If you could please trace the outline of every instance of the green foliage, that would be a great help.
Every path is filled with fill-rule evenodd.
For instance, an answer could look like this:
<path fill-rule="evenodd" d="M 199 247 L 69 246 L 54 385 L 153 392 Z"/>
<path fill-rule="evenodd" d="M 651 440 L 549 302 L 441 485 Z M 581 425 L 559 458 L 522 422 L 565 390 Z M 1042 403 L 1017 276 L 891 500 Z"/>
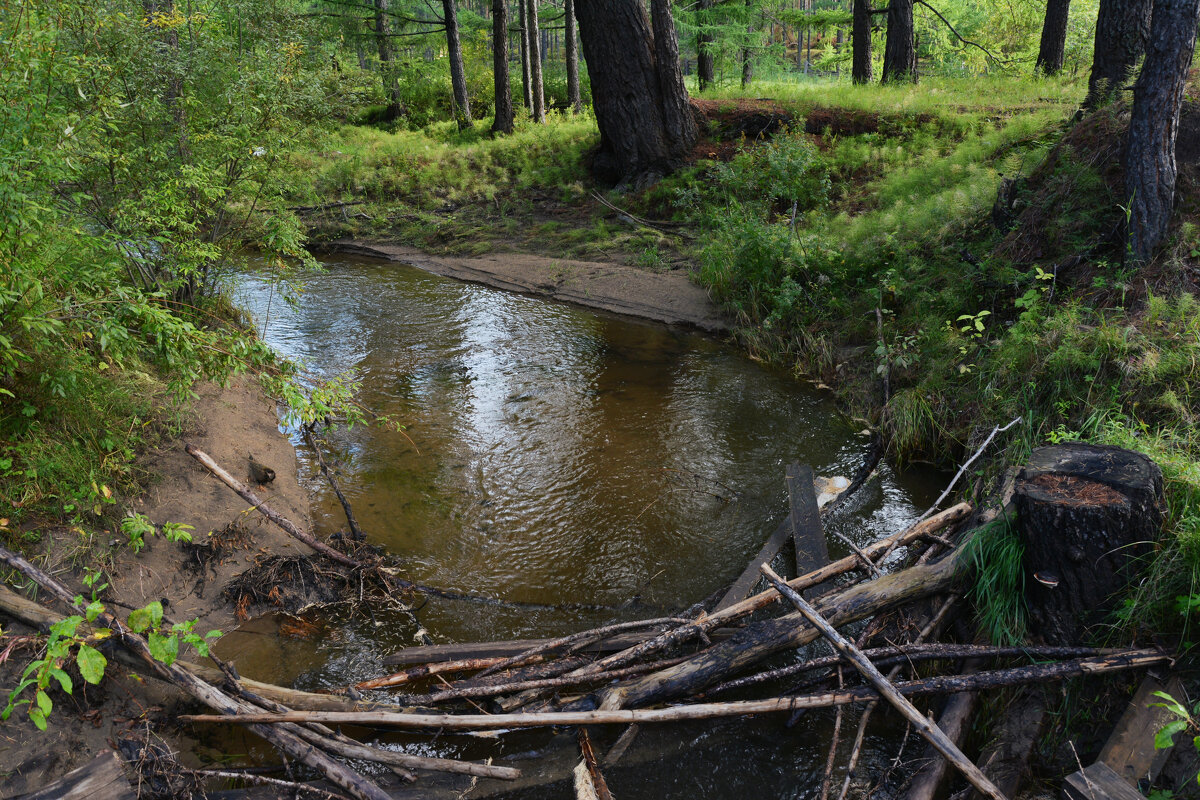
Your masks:
<path fill-rule="evenodd" d="M 146 537 L 158 533 L 160 529 L 144 515 L 136 512 L 131 512 L 121 520 L 121 528 L 135 554 L 140 552 L 144 548 Z M 175 543 L 190 543 L 192 539 L 191 531 L 193 526 L 182 523 L 166 522 L 161 527 L 161 534 L 169 541 Z"/>
<path fill-rule="evenodd" d="M 48 635 L 44 655 L 31 661 L 26 667 L 17 686 L 9 693 L 6 706 L 0 713 L 0 720 L 7 720 L 15 709 L 26 705 L 29 719 L 41 730 L 46 730 L 48 717 L 53 709 L 53 703 L 48 693 L 53 680 L 68 694 L 73 693 L 73 683 L 63 666 L 74 659 L 82 678 L 89 683 L 98 684 L 102 678 L 107 664 L 105 656 L 87 642 L 105 638 L 109 632 L 97 633 L 94 638 L 82 637 L 78 632 L 85 621 L 85 616 L 73 615 L 53 624 Z M 103 606 L 93 600 L 86 609 L 86 622 L 94 621 L 103 610 Z M 33 697 L 20 697 L 28 688 L 32 690 Z"/>
<path fill-rule="evenodd" d="M 1175 718 L 1155 733 L 1154 741 L 1156 749 L 1163 749 L 1175 746 L 1174 736 L 1186 732 L 1191 737 L 1192 745 L 1200 753 L 1200 722 L 1197 718 L 1200 714 L 1200 702 L 1191 711 L 1182 703 L 1167 692 L 1157 691 L 1153 694 L 1165 702 L 1152 704 L 1156 707 L 1167 709 Z M 1196 782 L 1200 785 L 1200 772 L 1195 777 Z"/>
<path fill-rule="evenodd" d="M 178 658 L 182 645 L 190 646 L 202 657 L 207 657 L 209 653 L 209 641 L 222 636 L 221 632 L 213 630 L 202 636 L 194 632 L 196 619 L 173 624 L 170 628 L 163 627 L 163 608 L 159 602 L 155 601 L 142 608 L 131 612 L 127 621 L 132 632 L 146 634 L 149 650 L 155 659 L 169 666 Z"/>
<path fill-rule="evenodd" d="M 1026 633 L 1026 610 L 1024 600 L 1023 546 L 1009 519 L 1001 517 L 975 531 L 964 545 L 963 557 L 969 559 L 974 571 L 970 593 L 976 612 L 976 618 L 982 630 L 992 642 L 1001 645 L 1014 645 L 1024 640 Z"/>

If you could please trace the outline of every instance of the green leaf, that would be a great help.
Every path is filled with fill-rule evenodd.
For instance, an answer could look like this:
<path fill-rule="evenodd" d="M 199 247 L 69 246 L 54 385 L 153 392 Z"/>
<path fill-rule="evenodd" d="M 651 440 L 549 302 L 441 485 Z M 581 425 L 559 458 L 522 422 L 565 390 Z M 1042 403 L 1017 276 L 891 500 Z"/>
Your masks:
<path fill-rule="evenodd" d="M 1171 695 L 1163 691 L 1155 691 L 1153 695 L 1167 701 L 1164 703 L 1151 704 L 1155 707 L 1163 707 L 1180 717 L 1186 718 L 1189 716 L 1186 708 Z"/>
<path fill-rule="evenodd" d="M 1155 734 L 1155 749 L 1161 749 L 1168 748 L 1173 746 L 1173 736 L 1178 733 L 1186 729 L 1187 725 L 1186 720 L 1177 720 L 1167 724 Z"/>
<path fill-rule="evenodd" d="M 28 714 L 30 719 L 40 731 L 45 731 L 47 728 L 47 724 L 45 714 L 40 707 L 31 704 Z"/>
<path fill-rule="evenodd" d="M 138 609 L 130 613 L 128 623 L 132 630 L 141 633 L 158 627 L 163 615 L 162 603 L 154 600 L 142 609 Z"/>
<path fill-rule="evenodd" d="M 68 694 L 73 694 L 73 685 L 69 676 L 64 670 L 56 667 L 52 667 L 49 672 L 50 676 L 58 680 L 64 692 Z"/>
<path fill-rule="evenodd" d="M 151 654 L 155 659 L 169 666 L 174 663 L 178 655 L 179 643 L 177 637 L 151 632 L 148 638 L 148 643 Z"/>
<path fill-rule="evenodd" d="M 39 689 L 35 695 L 37 705 L 43 713 L 47 715 L 50 714 L 53 708 L 53 704 L 47 693 L 43 690 Z"/>
<path fill-rule="evenodd" d="M 88 622 L 94 622 L 104 610 L 104 604 L 98 601 L 93 601 L 88 604 L 85 610 L 85 615 Z"/>
<path fill-rule="evenodd" d="M 101 681 L 107 664 L 107 659 L 101 652 L 86 644 L 80 644 L 77 656 L 77 663 L 81 676 L 89 683 L 95 685 Z"/>

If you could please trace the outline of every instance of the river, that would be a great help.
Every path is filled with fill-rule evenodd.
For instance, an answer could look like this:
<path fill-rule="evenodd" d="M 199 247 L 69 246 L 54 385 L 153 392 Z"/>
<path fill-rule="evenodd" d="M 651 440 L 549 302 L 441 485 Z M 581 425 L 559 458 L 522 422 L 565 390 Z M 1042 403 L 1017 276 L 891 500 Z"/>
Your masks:
<path fill-rule="evenodd" d="M 324 443 L 368 539 L 402 560 L 409 580 L 513 602 L 491 606 L 431 599 L 416 614 L 435 643 L 556 635 L 608 622 L 686 609 L 732 582 L 777 524 L 787 505 L 783 468 L 793 460 L 811 464 L 819 476 L 853 475 L 865 451 L 866 432 L 838 413 L 826 394 L 713 338 L 445 279 L 396 263 L 347 258 L 328 261 L 325 271 L 310 276 L 297 306 L 287 307 L 264 272 L 243 276 L 234 295 L 268 343 L 318 376 L 353 371 L 362 384 L 360 403 L 403 424 L 402 432 L 380 426 L 339 428 Z M 620 798 L 718 798 L 815 796 L 833 712 L 809 714 L 789 729 L 781 718 L 669 727 L 646 733 L 608 780 Z M 263 629 L 232 634 L 222 646 L 250 676 L 311 689 L 336 687 L 385 673 L 381 657 L 414 643 L 415 625 L 401 615 L 328 624 L 316 637 L 262 636 Z M 897 472 L 886 465 L 829 526 L 862 545 L 913 522 L 937 490 L 941 477 L 925 471 Z M 514 760 L 551 766 L 528 753 L 553 750 L 551 732 L 497 738 L 443 737 L 434 742 L 394 739 L 411 752 Z M 346 528 L 340 506 L 318 473 L 314 455 L 291 430 L 312 495 L 313 526 L 323 535 Z M 514 797 L 570 797 L 567 784 L 536 780 Z M 867 745 L 867 769 L 895 749 L 895 730 L 888 750 Z M 600 752 L 620 731 L 597 731 Z M 845 552 L 831 537 L 830 553 Z"/>

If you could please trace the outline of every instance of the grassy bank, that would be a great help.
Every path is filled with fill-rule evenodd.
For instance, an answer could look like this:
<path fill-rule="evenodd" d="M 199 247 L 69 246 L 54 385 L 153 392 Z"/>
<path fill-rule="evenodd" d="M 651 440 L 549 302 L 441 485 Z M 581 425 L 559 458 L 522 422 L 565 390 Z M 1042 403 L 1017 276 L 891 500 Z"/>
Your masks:
<path fill-rule="evenodd" d="M 396 133 L 350 124 L 316 134 L 290 154 L 287 187 L 317 237 L 360 236 L 399 240 L 442 252 L 471 253 L 505 249 L 620 261 L 655 269 L 681 257 L 698 266 L 698 279 L 738 322 L 740 340 L 756 356 L 784 363 L 836 387 L 847 408 L 881 427 L 894 457 L 954 463 L 977 446 L 990 430 L 1019 416 L 1024 420 L 995 446 L 981 485 L 1041 443 L 1077 440 L 1119 444 L 1148 452 L 1167 472 L 1170 533 L 1126 616 L 1129 623 L 1161 630 L 1186 630 L 1191 586 L 1200 575 L 1200 451 L 1190 428 L 1198 410 L 1193 388 L 1200 338 L 1191 280 L 1198 234 L 1191 163 L 1182 163 L 1184 199 L 1175 242 L 1158 261 L 1135 272 L 1122 267 L 1119 149 L 1125 109 L 1119 104 L 1077 121 L 1083 81 L 995 78 L 980 80 L 930 79 L 915 87 L 854 87 L 845 82 L 755 84 L 750 98 L 728 88 L 702 96 L 713 120 L 766 109 L 792 118 L 787 131 L 760 142 L 730 141 L 713 121 L 693 163 L 644 193 L 608 196 L 607 201 L 653 223 L 642 226 L 596 201 L 586 173 L 586 154 L 597 138 L 591 117 L 553 116 L 545 127 L 522 122 L 514 137 L 492 139 L 485 119 L 465 133 L 444 122 Z"/>

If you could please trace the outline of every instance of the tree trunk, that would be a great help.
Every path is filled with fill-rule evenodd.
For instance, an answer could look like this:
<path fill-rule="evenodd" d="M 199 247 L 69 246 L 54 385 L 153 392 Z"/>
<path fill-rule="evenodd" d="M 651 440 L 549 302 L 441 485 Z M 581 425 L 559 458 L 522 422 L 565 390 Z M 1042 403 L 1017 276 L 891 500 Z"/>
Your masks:
<path fill-rule="evenodd" d="M 1057 75 L 1063 67 L 1070 0 L 1048 0 L 1035 71 L 1046 76 Z"/>
<path fill-rule="evenodd" d="M 1153 0 L 1100 0 L 1096 28 L 1093 61 L 1085 107 L 1093 108 L 1112 97 L 1125 86 L 1137 61 L 1143 53 L 1150 28 L 1150 20 Z"/>
<path fill-rule="evenodd" d="M 519 15 L 519 25 L 520 29 L 519 48 L 522 70 L 523 103 L 525 108 L 532 111 L 533 102 L 532 97 L 532 89 L 530 77 L 530 61 L 528 43 L 526 11 L 525 0 L 517 0 Z"/>
<path fill-rule="evenodd" d="M 664 175 L 679 166 L 696 141 L 697 131 L 679 67 L 677 41 L 667 0 L 652 0 L 654 33 L 640 0 L 575 0 L 583 49 L 590 75 L 594 108 L 601 137 L 600 146 L 593 160 L 593 170 L 603 181 L 642 184 Z"/>
<path fill-rule="evenodd" d="M 540 35 L 537 13 L 537 0 L 521 0 L 526 4 L 525 13 L 526 23 L 525 28 L 530 68 L 530 86 L 532 102 L 531 108 L 533 121 L 540 123 L 545 122 L 545 104 L 542 74 L 542 65 Z"/>
<path fill-rule="evenodd" d="M 710 31 L 709 13 L 713 6 L 713 0 L 698 0 L 697 7 L 697 16 L 698 30 L 696 43 L 697 55 L 697 73 L 699 90 L 703 91 L 713 85 L 715 81 L 715 59 L 712 50 L 714 39 Z"/>
<path fill-rule="evenodd" d="M 511 133 L 514 127 L 514 112 L 509 74 L 508 57 L 508 15 L 507 0 L 492 0 L 494 92 L 495 92 L 494 121 L 490 131 L 494 134 Z"/>
<path fill-rule="evenodd" d="M 913 0 L 890 0 L 888 8 L 888 24 L 886 38 L 882 80 L 885 84 L 889 83 L 916 82 L 918 77 L 915 44 L 915 34 L 913 14 Z"/>
<path fill-rule="evenodd" d="M 582 112 L 583 106 L 579 74 L 579 60 L 577 42 L 577 26 L 575 14 L 574 0 L 565 0 L 564 5 L 565 20 L 564 25 L 564 35 L 567 82 L 567 101 L 573 113 L 577 114 Z"/>
<path fill-rule="evenodd" d="M 741 56 L 742 63 L 741 84 L 743 89 L 747 88 L 751 83 L 753 76 L 753 68 L 751 42 L 755 29 L 753 23 L 748 20 L 746 42 L 742 49 Z M 746 0 L 745 4 L 748 16 L 753 6 L 753 0 Z"/>
<path fill-rule="evenodd" d="M 380 73 L 385 95 L 388 99 L 384 117 L 388 121 L 396 120 L 406 113 L 401 97 L 398 75 L 396 75 L 394 53 L 390 36 L 389 0 L 374 0 L 375 37 L 380 65 Z"/>
<path fill-rule="evenodd" d="M 871 14 L 870 0 L 852 0 L 853 5 L 852 38 L 852 81 L 856 84 L 870 84 L 873 80 Z"/>
<path fill-rule="evenodd" d="M 1024 550 L 1025 582 L 1032 631 L 1051 644 L 1077 643 L 1088 625 L 1101 621 L 1106 609 L 1111 609 L 1113 595 L 1128 585 L 1134 576 L 1134 561 L 1152 551 L 1162 523 L 1162 475 L 1158 467 L 1144 455 L 1114 447 L 1073 443 L 1037 448 L 1015 480 L 1015 498 Z M 1167 0 L 1190 6 L 1194 14 L 1197 0 Z"/>
<path fill-rule="evenodd" d="M 456 0 L 443 0 L 443 11 L 447 37 L 448 51 L 456 119 L 460 130 L 470 129 L 473 124 L 463 62 L 456 10 Z"/>
<path fill-rule="evenodd" d="M 1196 39 L 1199 0 L 1155 0 L 1151 35 L 1143 68 L 1134 89 L 1134 99 L 1124 160 L 1126 195 L 1129 201 L 1129 253 L 1136 262 L 1147 262 L 1167 234 L 1173 207 L 1177 172 L 1175 153 L 1181 108 Z"/>

